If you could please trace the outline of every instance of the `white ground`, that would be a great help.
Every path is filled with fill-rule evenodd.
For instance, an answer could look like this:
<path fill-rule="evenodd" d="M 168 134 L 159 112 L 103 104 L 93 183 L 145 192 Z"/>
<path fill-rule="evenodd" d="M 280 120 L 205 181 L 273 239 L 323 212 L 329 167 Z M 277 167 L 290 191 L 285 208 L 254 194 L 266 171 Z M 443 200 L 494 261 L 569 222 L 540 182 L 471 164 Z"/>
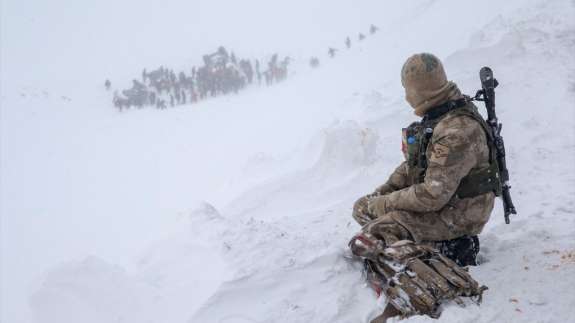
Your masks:
<path fill-rule="evenodd" d="M 505 226 L 499 203 L 481 237 L 483 265 L 472 269 L 473 277 L 490 287 L 481 306 L 447 307 L 440 320 L 444 322 L 571 322 L 575 316 L 575 62 L 575 2 L 558 0 L 496 1 L 423 1 L 390 4 L 379 1 L 292 1 L 278 4 L 268 1 L 126 2 L 26 1 L 1 1 L 1 30 L 0 216 L 1 223 L 0 322 L 46 323 L 311 322 L 366 322 L 381 310 L 373 293 L 362 282 L 359 265 L 344 260 L 347 240 L 360 228 L 350 219 L 352 201 L 382 183 L 400 160 L 400 129 L 415 119 L 404 100 L 399 78 L 400 65 L 413 52 L 430 51 L 443 58 L 449 75 L 469 95 L 479 87 L 478 69 L 489 64 L 499 80 L 497 106 L 507 146 L 513 198 L 519 213 Z M 241 56 L 263 56 L 275 50 L 293 55 L 296 60 L 290 80 L 268 89 L 251 88 L 237 96 L 224 97 L 165 111 L 147 110 L 116 113 L 101 83 L 109 76 L 115 86 L 122 87 L 144 67 L 185 66 L 220 44 L 231 44 Z M 366 30 L 371 22 L 382 28 L 379 33 L 328 61 L 324 53 L 328 46 L 343 44 L 344 37 Z M 321 56 L 322 68 L 312 71 L 305 67 L 309 55 Z M 421 316 L 407 322 L 432 321 Z"/>

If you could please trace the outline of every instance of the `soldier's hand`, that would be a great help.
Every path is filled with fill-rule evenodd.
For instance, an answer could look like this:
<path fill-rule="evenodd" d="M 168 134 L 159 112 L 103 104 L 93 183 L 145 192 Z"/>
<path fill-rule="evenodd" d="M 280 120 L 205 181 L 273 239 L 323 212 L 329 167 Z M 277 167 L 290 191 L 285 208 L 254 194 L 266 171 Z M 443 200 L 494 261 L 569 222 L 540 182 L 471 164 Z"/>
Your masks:
<path fill-rule="evenodd" d="M 368 200 L 368 204 L 367 209 L 370 214 L 374 214 L 377 217 L 381 216 L 389 211 L 388 205 L 388 201 L 387 196 L 378 196 Z"/>
<path fill-rule="evenodd" d="M 369 214 L 368 209 L 368 202 L 371 197 L 370 198 L 370 195 L 362 197 L 356 201 L 353 207 L 353 211 L 352 215 L 357 222 L 362 226 L 366 224 L 375 218 L 373 215 Z"/>

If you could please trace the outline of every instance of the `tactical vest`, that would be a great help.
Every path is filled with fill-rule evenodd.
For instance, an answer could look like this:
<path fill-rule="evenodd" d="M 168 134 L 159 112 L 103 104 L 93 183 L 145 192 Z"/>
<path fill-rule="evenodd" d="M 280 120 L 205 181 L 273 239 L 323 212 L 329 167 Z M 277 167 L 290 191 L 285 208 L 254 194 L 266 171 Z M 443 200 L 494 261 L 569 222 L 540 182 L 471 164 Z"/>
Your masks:
<path fill-rule="evenodd" d="M 484 130 L 489 148 L 489 166 L 478 169 L 472 169 L 469 174 L 462 179 L 455 193 L 460 198 L 468 198 L 478 196 L 490 192 L 494 192 L 497 197 L 501 194 L 501 184 L 498 166 L 496 156 L 496 150 L 492 134 L 490 129 L 486 122 L 477 110 L 468 97 L 448 102 L 442 105 L 432 108 L 424 117 L 420 122 L 414 122 L 407 128 L 403 128 L 404 148 L 404 152 L 406 156 L 408 167 L 408 178 L 411 185 L 422 183 L 425 178 L 425 174 L 428 166 L 428 162 L 426 154 L 427 148 L 435 127 L 442 119 L 448 115 L 453 116 L 467 116 L 477 121 Z"/>

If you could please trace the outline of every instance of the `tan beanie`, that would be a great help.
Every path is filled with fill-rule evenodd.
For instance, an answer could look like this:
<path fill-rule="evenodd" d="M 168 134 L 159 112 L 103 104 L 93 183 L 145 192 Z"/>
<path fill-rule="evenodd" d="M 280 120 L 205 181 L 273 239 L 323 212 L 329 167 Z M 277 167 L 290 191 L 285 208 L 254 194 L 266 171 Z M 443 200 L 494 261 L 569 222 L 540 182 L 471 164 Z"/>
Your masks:
<path fill-rule="evenodd" d="M 416 54 L 407 59 L 401 71 L 402 83 L 406 93 L 406 99 L 414 109 L 416 115 L 423 116 L 430 108 L 461 97 L 461 93 L 455 83 L 448 81 L 441 61 L 434 55 L 427 53 Z"/>

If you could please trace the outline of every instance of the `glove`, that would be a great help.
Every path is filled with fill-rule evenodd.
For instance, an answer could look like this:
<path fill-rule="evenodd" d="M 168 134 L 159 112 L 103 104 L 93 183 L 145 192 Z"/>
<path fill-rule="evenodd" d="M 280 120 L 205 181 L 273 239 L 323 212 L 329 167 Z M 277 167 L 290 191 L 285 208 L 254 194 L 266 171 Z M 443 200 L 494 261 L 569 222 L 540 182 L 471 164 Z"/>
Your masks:
<path fill-rule="evenodd" d="M 371 199 L 370 195 L 362 197 L 356 201 L 353 207 L 353 211 L 352 215 L 357 222 L 362 226 L 373 220 L 376 217 L 371 214 L 369 214 L 368 209 L 368 203 L 369 199 Z"/>
<path fill-rule="evenodd" d="M 368 202 L 367 209 L 369 213 L 374 215 L 377 217 L 381 216 L 385 214 L 390 211 L 388 204 L 389 204 L 388 201 L 387 196 L 378 196 L 368 200 Z"/>

